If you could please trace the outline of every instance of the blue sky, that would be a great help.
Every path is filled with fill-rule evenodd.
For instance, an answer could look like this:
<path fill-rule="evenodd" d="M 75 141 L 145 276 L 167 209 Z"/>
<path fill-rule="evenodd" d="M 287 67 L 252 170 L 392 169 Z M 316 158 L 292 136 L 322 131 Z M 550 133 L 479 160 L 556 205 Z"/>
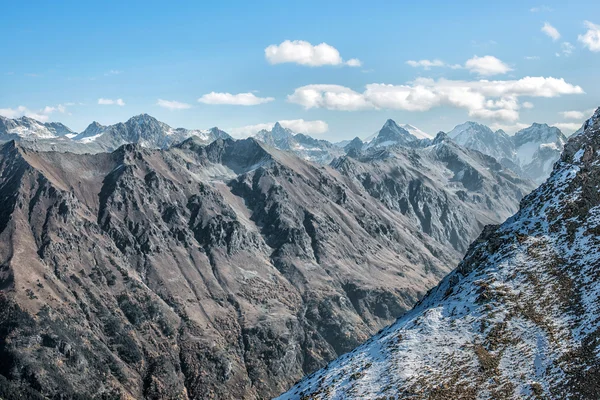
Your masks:
<path fill-rule="evenodd" d="M 204 128 L 215 126 L 241 135 L 278 119 L 316 136 L 334 140 L 370 135 L 389 118 L 414 125 L 432 134 L 470 119 L 511 131 L 535 121 L 557 124 L 567 132 L 582 122 L 592 109 L 600 105 L 600 12 L 592 1 L 525 3 L 520 1 L 470 2 L 452 5 L 439 1 L 343 1 L 114 2 L 21 2 L 4 5 L 0 18 L 0 42 L 4 57 L 0 67 L 0 114 L 13 117 L 25 115 L 62 122 L 79 132 L 94 120 L 107 125 L 146 112 L 175 127 Z M 314 49 L 323 42 L 328 47 Z M 271 56 L 264 51 L 271 46 Z"/>

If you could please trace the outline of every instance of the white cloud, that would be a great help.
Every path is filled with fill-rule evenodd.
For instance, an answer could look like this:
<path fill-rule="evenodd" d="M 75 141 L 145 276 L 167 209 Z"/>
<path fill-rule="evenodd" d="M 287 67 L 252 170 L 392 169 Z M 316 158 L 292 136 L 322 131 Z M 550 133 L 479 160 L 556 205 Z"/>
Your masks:
<path fill-rule="evenodd" d="M 578 120 L 582 120 L 585 118 L 585 114 L 583 112 L 579 111 L 567 111 L 559 113 L 566 119 Z"/>
<path fill-rule="evenodd" d="M 561 35 L 557 29 L 547 22 L 546 21 L 541 29 L 541 31 L 544 33 L 555 41 L 559 39 L 560 39 Z"/>
<path fill-rule="evenodd" d="M 112 105 L 125 106 L 125 102 L 120 98 L 115 100 L 111 99 L 99 98 L 98 100 L 98 104 L 101 105 Z"/>
<path fill-rule="evenodd" d="M 571 43 L 567 42 L 563 42 L 561 45 L 561 49 L 562 55 L 566 56 L 564 57 L 569 57 L 572 53 L 575 48 Z M 560 57 L 561 54 L 560 53 L 556 53 L 556 57 Z"/>
<path fill-rule="evenodd" d="M 527 60 L 538 60 L 541 58 L 538 56 L 525 56 L 524 58 Z"/>
<path fill-rule="evenodd" d="M 55 106 L 46 106 L 42 109 L 37 111 L 30 110 L 30 109 L 24 106 L 19 106 L 16 108 L 8 108 L 0 109 L 0 115 L 11 119 L 18 118 L 25 116 L 37 120 L 41 122 L 47 122 L 50 115 L 56 112 L 63 113 L 68 113 L 65 105 L 60 104 Z"/>
<path fill-rule="evenodd" d="M 252 92 L 235 94 L 211 92 L 200 97 L 197 101 L 205 104 L 226 105 L 233 105 L 252 106 L 270 102 L 275 99 L 272 97 L 267 97 L 263 98 L 255 96 Z"/>
<path fill-rule="evenodd" d="M 580 42 L 591 51 L 596 52 L 600 52 L 600 25 L 597 25 L 588 21 L 585 21 L 585 25 L 588 29 L 584 35 L 578 35 L 578 41 Z"/>
<path fill-rule="evenodd" d="M 299 104 L 307 109 L 314 108 L 323 108 L 337 110 L 352 111 L 364 109 L 373 108 L 373 105 L 367 101 L 363 95 L 343 86 L 337 85 L 315 84 L 301 87 L 295 90 L 293 94 L 288 96 L 288 101 L 294 103 Z"/>
<path fill-rule="evenodd" d="M 519 97 L 556 97 L 567 94 L 584 94 L 583 88 L 566 83 L 563 78 L 541 77 L 526 77 L 518 80 L 492 81 L 485 80 L 471 81 L 420 78 L 406 85 L 377 84 L 368 84 L 362 94 L 346 87 L 337 85 L 308 85 L 295 89 L 294 93 L 288 96 L 288 101 L 302 106 L 307 109 L 322 108 L 333 110 L 352 111 L 368 109 L 390 109 L 410 111 L 427 111 L 435 107 L 448 106 L 467 110 L 470 117 L 515 123 L 519 118 Z"/>
<path fill-rule="evenodd" d="M 362 66 L 362 62 L 359 59 L 353 58 L 346 62 L 346 66 L 347 65 L 351 67 L 358 67 Z"/>
<path fill-rule="evenodd" d="M 103 75 L 107 76 L 114 75 L 118 75 L 122 73 L 122 71 L 118 70 L 111 70 L 107 72 Z"/>
<path fill-rule="evenodd" d="M 532 109 L 534 108 L 534 104 L 530 102 L 523 102 L 522 107 L 526 109 Z"/>
<path fill-rule="evenodd" d="M 175 101 L 171 101 L 160 99 L 158 99 L 157 104 L 158 106 L 169 109 L 170 110 L 177 110 L 188 109 L 192 107 L 191 105 L 186 103 Z"/>
<path fill-rule="evenodd" d="M 336 48 L 326 43 L 322 43 L 317 45 L 313 45 L 307 41 L 297 40 L 292 41 L 287 40 L 277 45 L 273 44 L 265 48 L 265 57 L 270 64 L 293 63 L 309 66 L 338 65 L 347 65 L 353 67 L 360 67 L 362 64 L 360 60 L 353 58 L 345 62 Z"/>
<path fill-rule="evenodd" d="M 297 133 L 303 133 L 311 135 L 324 133 L 328 131 L 328 124 L 325 122 L 320 120 L 306 121 L 303 119 L 296 119 L 294 120 L 280 120 L 279 122 L 283 127 L 288 128 Z M 268 122 L 259 124 L 251 125 L 230 129 L 229 131 L 231 135 L 238 138 L 242 138 L 252 136 L 261 130 L 265 129 L 270 130 L 276 122 Z"/>
<path fill-rule="evenodd" d="M 432 68 L 433 67 L 443 67 L 447 65 L 442 61 L 438 59 L 432 60 L 428 60 L 424 59 L 426 60 L 421 60 L 417 61 L 413 60 L 409 60 L 405 63 L 413 67 L 421 67 L 426 70 L 428 70 Z"/>
<path fill-rule="evenodd" d="M 554 126 L 558 128 L 564 133 L 568 136 L 569 135 L 578 130 L 582 125 L 582 123 L 574 123 L 558 122 L 553 124 L 550 126 Z"/>
<path fill-rule="evenodd" d="M 493 56 L 488 56 L 481 57 L 475 56 L 467 61 L 465 64 L 465 68 L 469 70 L 472 73 L 476 73 L 482 76 L 489 76 L 503 74 L 513 70 L 509 66 L 497 58 Z"/>

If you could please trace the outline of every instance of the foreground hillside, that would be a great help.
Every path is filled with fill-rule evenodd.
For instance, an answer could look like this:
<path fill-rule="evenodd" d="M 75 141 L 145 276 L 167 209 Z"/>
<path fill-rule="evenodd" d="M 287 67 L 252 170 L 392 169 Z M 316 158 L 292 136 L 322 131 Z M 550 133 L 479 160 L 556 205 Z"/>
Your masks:
<path fill-rule="evenodd" d="M 600 108 L 585 125 L 584 132 L 571 138 L 547 182 L 522 201 L 520 211 L 500 226 L 489 226 L 471 246 L 463 261 L 411 311 L 358 348 L 305 379 L 279 398 L 289 399 L 405 398 L 416 399 L 533 399 L 552 398 L 596 399 L 600 393 L 599 320 L 600 279 L 598 274 L 600 263 Z"/>
<path fill-rule="evenodd" d="M 346 186 L 335 170 L 307 163 L 288 153 L 268 149 L 255 140 L 216 140 L 208 146 L 194 138 L 167 150 L 152 150 L 129 144 L 112 153 L 89 155 L 34 151 L 10 142 L 0 149 L 0 379 L 15 392 L 31 391 L 51 397 L 108 398 L 267 398 L 282 392 L 298 379 L 353 348 L 404 313 L 447 273 L 459 254 L 448 245 L 430 238 L 402 214 L 389 210 L 363 190 Z"/>

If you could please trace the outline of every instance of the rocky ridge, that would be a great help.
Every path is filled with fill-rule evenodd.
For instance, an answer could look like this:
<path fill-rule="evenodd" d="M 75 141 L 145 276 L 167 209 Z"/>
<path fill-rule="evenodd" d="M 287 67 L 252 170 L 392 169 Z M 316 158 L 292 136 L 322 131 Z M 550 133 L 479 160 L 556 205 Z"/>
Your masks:
<path fill-rule="evenodd" d="M 483 398 L 509 399 L 570 398 L 594 399 L 600 390 L 597 374 L 600 365 L 598 343 L 599 331 L 597 322 L 600 317 L 598 267 L 600 263 L 598 232 L 600 225 L 600 109 L 585 123 L 583 132 L 570 138 L 549 179 L 521 202 L 520 211 L 501 225 L 489 225 L 472 245 L 463 261 L 411 311 L 358 348 L 304 379 L 279 399 L 409 398 L 414 399 Z"/>

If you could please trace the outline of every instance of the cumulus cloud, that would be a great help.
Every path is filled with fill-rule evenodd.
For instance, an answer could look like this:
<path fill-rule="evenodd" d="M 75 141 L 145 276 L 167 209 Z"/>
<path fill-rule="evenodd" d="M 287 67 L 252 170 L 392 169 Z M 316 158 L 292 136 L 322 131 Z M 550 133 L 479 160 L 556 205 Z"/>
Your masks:
<path fill-rule="evenodd" d="M 586 33 L 582 35 L 578 35 L 578 41 L 580 42 L 591 51 L 596 52 L 600 52 L 600 26 L 588 21 L 585 21 L 585 25 L 588 29 Z"/>
<path fill-rule="evenodd" d="M 541 31 L 544 33 L 555 41 L 559 40 L 561 36 L 561 35 L 557 29 L 549 23 L 547 22 L 546 21 L 541 29 Z"/>
<path fill-rule="evenodd" d="M 534 104 L 530 102 L 523 102 L 522 107 L 526 109 L 530 109 L 534 108 Z"/>
<path fill-rule="evenodd" d="M 488 56 L 481 57 L 475 56 L 467 61 L 465 64 L 465 68 L 469 70 L 471 73 L 475 73 L 481 76 L 491 76 L 495 75 L 504 74 L 512 70 L 507 64 L 503 62 L 499 59 L 493 56 Z"/>
<path fill-rule="evenodd" d="M 543 77 L 526 77 L 518 80 L 502 80 L 492 81 L 486 80 L 472 81 L 420 78 L 405 85 L 396 85 L 376 83 L 366 85 L 364 92 L 360 93 L 344 86 L 320 84 L 304 86 L 296 89 L 288 98 L 289 102 L 298 104 L 307 109 L 322 108 L 333 110 L 352 111 L 370 109 L 389 109 L 411 111 L 427 111 L 435 107 L 448 106 L 467 110 L 470 117 L 515 123 L 519 118 L 519 110 L 522 106 L 519 102 L 519 97 L 556 97 L 568 94 L 580 94 L 585 93 L 581 87 L 569 84 L 563 78 Z"/>
<path fill-rule="evenodd" d="M 192 107 L 191 105 L 186 103 L 175 101 L 171 101 L 160 99 L 158 99 L 157 104 L 158 106 L 171 110 L 177 110 L 188 109 Z"/>
<path fill-rule="evenodd" d="M 15 108 L 6 108 L 0 109 L 0 116 L 13 119 L 18 118 L 25 116 L 42 122 L 48 122 L 50 115 L 56 112 L 61 113 L 67 113 L 67 110 L 64 104 L 60 104 L 55 106 L 46 106 L 42 109 L 35 111 L 28 108 L 24 106 L 19 106 Z"/>
<path fill-rule="evenodd" d="M 311 135 L 324 133 L 328 131 L 328 125 L 326 122 L 319 120 L 306 121 L 303 119 L 296 119 L 294 120 L 280 120 L 279 122 L 283 127 L 288 128 L 297 133 L 303 133 Z M 270 130 L 276 122 L 268 122 L 259 124 L 251 125 L 230 129 L 230 134 L 235 137 L 242 138 L 252 136 L 261 130 L 265 129 Z"/>
<path fill-rule="evenodd" d="M 265 57 L 270 64 L 293 63 L 309 66 L 340 65 L 346 65 L 352 67 L 360 67 L 362 64 L 360 60 L 353 58 L 345 62 L 336 48 L 326 43 L 315 45 L 303 40 L 293 40 L 295 41 L 286 40 L 278 45 L 273 44 L 265 48 Z"/>
<path fill-rule="evenodd" d="M 413 67 L 421 67 L 426 70 L 428 70 L 432 68 L 433 67 L 444 67 L 446 64 L 442 61 L 438 59 L 433 60 L 429 60 L 426 59 L 417 61 L 413 60 L 409 60 L 405 63 Z"/>
<path fill-rule="evenodd" d="M 99 98 L 98 100 L 98 104 L 101 105 L 112 105 L 125 106 L 125 102 L 120 98 L 116 99 L 112 100 L 114 99 Z"/>
<path fill-rule="evenodd" d="M 302 105 L 305 109 L 316 108 L 324 108 L 334 110 L 352 111 L 364 109 L 373 108 L 374 106 L 366 100 L 365 96 L 341 85 L 325 84 L 314 84 L 297 88 L 294 93 L 288 96 L 288 101 L 294 103 Z"/>
<path fill-rule="evenodd" d="M 224 105 L 233 105 L 252 106 L 270 102 L 275 99 L 272 97 L 267 97 L 263 98 L 255 96 L 252 92 L 235 94 L 212 92 L 201 96 L 197 101 L 205 104 Z"/>

